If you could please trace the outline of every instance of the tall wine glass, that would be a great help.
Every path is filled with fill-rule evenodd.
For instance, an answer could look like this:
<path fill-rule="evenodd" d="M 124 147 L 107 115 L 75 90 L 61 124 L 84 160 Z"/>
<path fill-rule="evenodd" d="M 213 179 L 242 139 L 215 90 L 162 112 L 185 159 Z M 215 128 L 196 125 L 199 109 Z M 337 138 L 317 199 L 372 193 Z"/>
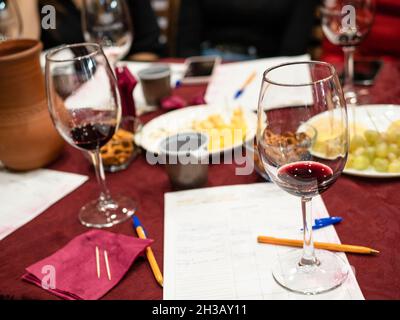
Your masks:
<path fill-rule="evenodd" d="M 20 37 L 22 32 L 22 21 L 19 9 L 17 4 L 15 0 L 0 0 L 0 41 L 3 41 L 7 39 L 14 39 Z"/>
<path fill-rule="evenodd" d="M 281 257 L 273 269 L 273 276 L 280 285 L 294 292 L 306 294 L 315 294 L 328 291 L 341 285 L 347 277 L 348 271 L 344 262 L 338 255 L 325 251 L 315 251 L 313 246 L 311 204 L 312 198 L 326 191 L 339 177 L 347 161 L 348 149 L 348 135 L 347 110 L 340 83 L 334 67 L 328 63 L 307 61 L 280 65 L 267 70 L 264 74 L 259 102 L 257 139 L 259 152 L 265 169 L 275 184 L 292 195 L 299 197 L 301 201 L 304 236 L 304 248 L 302 254 L 297 250 Z M 318 136 L 324 136 L 322 147 Z"/>
<path fill-rule="evenodd" d="M 84 0 L 82 12 L 82 24 L 85 41 L 101 44 L 107 57 L 113 65 L 127 55 L 131 47 L 133 40 L 133 30 L 130 12 L 125 0 Z"/>
<path fill-rule="evenodd" d="M 325 35 L 332 44 L 341 46 L 343 50 L 345 59 L 345 73 L 344 90 L 347 103 L 355 105 L 358 101 L 356 91 L 354 87 L 354 55 L 355 47 L 360 44 L 370 31 L 374 19 L 375 7 L 375 0 L 324 0 L 321 8 L 322 22 L 322 28 Z"/>
<path fill-rule="evenodd" d="M 100 190 L 99 198 L 85 205 L 80 211 L 79 218 L 84 226 L 98 228 L 109 227 L 129 219 L 135 212 L 137 203 L 129 198 L 117 195 L 112 196 L 107 188 L 103 166 L 100 154 L 100 148 L 106 144 L 112 138 L 118 127 L 121 119 L 121 106 L 116 79 L 100 45 L 96 44 L 85 43 L 64 46 L 54 49 L 46 55 L 46 81 L 49 110 L 53 121 L 58 131 L 67 142 L 80 150 L 88 152 L 93 162 Z"/>

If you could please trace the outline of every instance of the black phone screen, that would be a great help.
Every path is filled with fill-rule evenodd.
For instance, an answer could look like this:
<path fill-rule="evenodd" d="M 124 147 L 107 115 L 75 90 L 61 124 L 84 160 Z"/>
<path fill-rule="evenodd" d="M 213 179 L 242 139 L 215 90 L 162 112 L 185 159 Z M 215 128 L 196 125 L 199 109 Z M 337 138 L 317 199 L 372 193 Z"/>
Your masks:
<path fill-rule="evenodd" d="M 193 61 L 189 63 L 188 68 L 186 72 L 185 77 L 208 77 L 212 75 L 215 64 L 215 60 L 212 60 L 208 61 Z"/>

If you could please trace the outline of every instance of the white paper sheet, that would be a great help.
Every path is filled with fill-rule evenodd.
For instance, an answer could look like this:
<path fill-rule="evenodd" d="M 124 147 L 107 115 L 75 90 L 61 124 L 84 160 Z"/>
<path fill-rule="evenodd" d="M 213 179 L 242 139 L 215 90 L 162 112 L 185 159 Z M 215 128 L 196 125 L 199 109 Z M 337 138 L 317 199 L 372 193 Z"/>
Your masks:
<path fill-rule="evenodd" d="M 13 173 L 5 171 L 0 171 L 0 241 L 13 232 L 39 215 L 52 205 L 84 183 L 89 177 L 74 174 L 61 172 L 50 170 L 43 169 L 24 173 Z"/>
<path fill-rule="evenodd" d="M 251 110 L 257 110 L 263 74 L 269 68 L 284 63 L 303 61 L 310 61 L 310 55 L 302 55 L 293 57 L 280 57 L 254 60 L 250 61 L 225 64 L 219 66 L 214 75 L 207 89 L 205 100 L 210 104 L 219 104 L 232 106 L 234 107 L 238 105 Z M 299 99 L 298 92 L 294 95 L 290 95 L 285 90 L 285 94 L 276 96 L 271 103 L 277 106 L 286 105 L 296 105 Z M 234 100 L 235 94 L 243 85 L 248 78 L 254 71 L 258 74 L 252 83 L 247 86 L 240 98 Z M 288 80 L 288 79 L 299 80 L 310 75 L 305 72 L 296 74 L 282 74 L 283 79 Z M 307 99 L 312 99 L 309 92 L 304 92 Z"/>
<path fill-rule="evenodd" d="M 197 300 L 212 299 L 336 299 L 364 299 L 353 272 L 342 286 L 328 293 L 310 297 L 292 293 L 279 286 L 272 277 L 271 267 L 279 254 L 298 249 L 257 243 L 257 237 L 261 235 L 298 239 L 302 239 L 300 204 L 299 198 L 291 196 L 272 184 L 258 184 L 212 188 L 165 194 L 165 201 L 164 287 L 164 298 L 168 300 L 181 299 Z M 333 226 L 315 231 L 315 241 L 341 243 Z M 315 198 L 313 202 L 313 211 L 316 219 L 329 216 L 321 198 Z M 348 262 L 345 254 L 340 254 L 344 260 Z"/>

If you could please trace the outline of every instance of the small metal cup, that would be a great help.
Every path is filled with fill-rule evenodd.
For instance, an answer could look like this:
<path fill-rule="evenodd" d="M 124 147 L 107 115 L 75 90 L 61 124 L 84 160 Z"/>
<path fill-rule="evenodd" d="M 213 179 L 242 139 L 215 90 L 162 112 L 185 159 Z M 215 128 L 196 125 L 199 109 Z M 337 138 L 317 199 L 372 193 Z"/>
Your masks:
<path fill-rule="evenodd" d="M 207 149 L 208 145 L 208 137 L 204 134 L 192 132 L 188 132 L 186 133 L 182 133 L 169 137 L 163 140 L 160 145 L 160 151 L 162 160 L 165 165 L 166 171 L 172 184 L 173 188 L 180 190 L 199 188 L 205 186 L 208 180 L 209 154 Z"/>

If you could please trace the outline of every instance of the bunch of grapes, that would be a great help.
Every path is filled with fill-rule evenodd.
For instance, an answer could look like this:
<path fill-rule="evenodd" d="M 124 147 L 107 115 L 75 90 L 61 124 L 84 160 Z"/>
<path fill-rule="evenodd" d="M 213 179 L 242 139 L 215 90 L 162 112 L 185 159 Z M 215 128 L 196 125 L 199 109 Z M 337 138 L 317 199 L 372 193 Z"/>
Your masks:
<path fill-rule="evenodd" d="M 350 153 L 346 168 L 360 170 L 374 169 L 379 172 L 390 173 L 400 173 L 400 120 L 399 120 L 392 123 L 386 132 L 380 132 L 373 130 L 366 130 L 363 135 L 355 134 L 351 140 L 350 145 Z"/>

